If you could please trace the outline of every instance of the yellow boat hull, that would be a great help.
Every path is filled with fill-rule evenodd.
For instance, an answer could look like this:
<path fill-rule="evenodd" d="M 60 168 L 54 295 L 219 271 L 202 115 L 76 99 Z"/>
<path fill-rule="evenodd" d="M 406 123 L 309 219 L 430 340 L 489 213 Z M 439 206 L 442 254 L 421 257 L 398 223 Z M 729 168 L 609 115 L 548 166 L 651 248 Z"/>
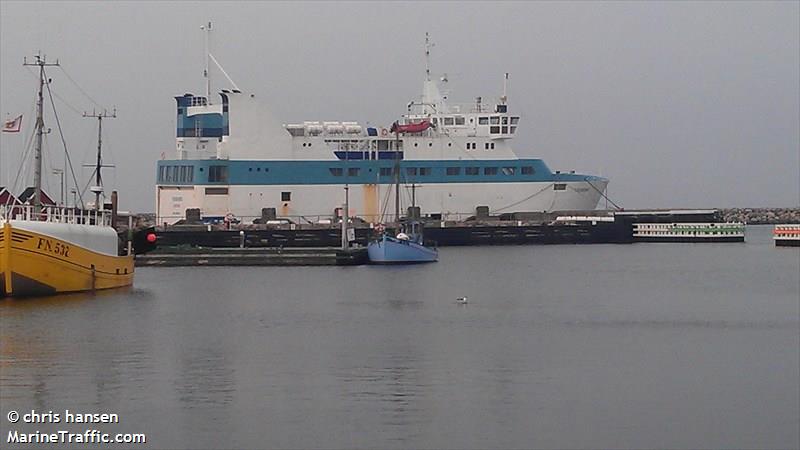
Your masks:
<path fill-rule="evenodd" d="M 36 296 L 114 288 L 132 285 L 133 280 L 134 266 L 133 256 L 112 256 L 96 252 L 72 243 L 61 240 L 48 235 L 15 228 L 7 221 L 0 230 L 0 291 L 5 296 Z"/>

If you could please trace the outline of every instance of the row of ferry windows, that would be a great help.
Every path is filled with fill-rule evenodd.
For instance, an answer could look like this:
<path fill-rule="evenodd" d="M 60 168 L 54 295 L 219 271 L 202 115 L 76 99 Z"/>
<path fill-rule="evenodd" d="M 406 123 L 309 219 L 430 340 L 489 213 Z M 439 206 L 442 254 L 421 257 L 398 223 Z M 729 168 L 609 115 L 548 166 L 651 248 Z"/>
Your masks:
<path fill-rule="evenodd" d="M 190 183 L 194 182 L 194 166 L 181 165 L 179 166 L 160 166 L 159 171 L 159 182 L 166 183 L 173 182 Z M 531 175 L 536 172 L 532 166 L 524 166 L 520 167 L 483 167 L 483 175 L 496 175 L 500 172 L 504 175 L 515 175 L 518 168 L 522 175 Z M 213 165 L 209 167 L 208 182 L 228 182 L 228 166 Z M 409 176 L 432 176 L 432 167 L 407 167 L 404 172 Z M 480 176 L 481 167 L 464 167 L 464 175 Z M 462 174 L 462 167 L 446 167 L 446 174 L 450 176 L 457 176 Z M 378 172 L 382 176 L 391 176 L 395 173 L 393 168 L 381 167 Z M 328 168 L 332 176 L 344 176 L 345 168 Z M 347 168 L 347 176 L 360 176 L 361 168 L 352 168 Z M 263 168 L 263 172 L 267 173 L 270 168 Z M 258 167 L 254 171 L 261 172 L 262 168 Z M 252 166 L 248 171 L 253 172 Z M 198 169 L 203 172 L 203 168 Z"/>
<path fill-rule="evenodd" d="M 487 150 L 491 150 L 495 149 L 495 143 L 491 142 L 492 143 L 486 142 L 484 144 L 484 149 Z M 474 143 L 467 143 L 467 150 L 476 150 L 476 146 L 477 144 L 473 142 Z"/>
<path fill-rule="evenodd" d="M 194 167 L 186 165 L 179 165 L 175 166 L 160 166 L 158 176 L 159 182 L 176 182 L 189 183 L 193 182 L 194 176 Z"/>
<path fill-rule="evenodd" d="M 517 125 L 519 121 L 519 117 L 517 116 L 512 117 L 506 116 L 483 116 L 478 118 L 478 125 Z M 457 116 L 453 117 L 445 117 L 441 118 L 442 124 L 446 126 L 451 125 L 461 126 L 465 125 L 465 118 L 462 116 Z M 437 125 L 439 121 L 438 118 L 433 118 L 432 121 L 433 125 Z M 469 122 L 472 122 L 472 117 Z"/>
<path fill-rule="evenodd" d="M 518 169 L 521 174 L 526 175 L 532 175 L 536 172 L 532 166 L 524 166 L 520 167 L 486 167 L 482 168 L 484 175 L 496 175 L 500 173 L 504 175 L 515 175 Z M 409 167 L 404 169 L 407 176 L 428 176 L 432 175 L 432 168 L 428 167 Z M 472 176 L 480 175 L 481 171 L 481 167 L 464 167 L 464 174 Z M 446 175 L 451 176 L 459 176 L 462 172 L 462 167 L 446 167 Z M 392 176 L 396 173 L 394 168 L 383 167 L 379 169 L 380 176 Z M 330 173 L 334 176 L 343 176 L 345 172 L 344 168 L 329 168 Z M 347 168 L 347 176 L 359 176 L 361 168 Z"/>

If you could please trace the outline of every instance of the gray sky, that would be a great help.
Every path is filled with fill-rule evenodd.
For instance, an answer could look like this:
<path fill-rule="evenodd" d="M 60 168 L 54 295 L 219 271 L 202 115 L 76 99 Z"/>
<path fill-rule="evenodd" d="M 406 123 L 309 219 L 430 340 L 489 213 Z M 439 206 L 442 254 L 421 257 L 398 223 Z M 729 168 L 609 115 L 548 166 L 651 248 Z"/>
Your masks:
<path fill-rule="evenodd" d="M 260 3 L 208 2 L 12 2 L 0 0 L 0 115 L 25 113 L 23 134 L 0 134 L 0 184 L 8 185 L 7 170 L 14 176 L 32 121 L 36 77 L 21 62 L 41 49 L 49 59 L 58 58 L 67 74 L 100 105 L 117 108 L 118 118 L 104 123 L 107 158 L 117 166 L 105 174 L 109 187 L 120 189 L 123 209 L 154 211 L 155 160 L 174 149 L 175 95 L 203 92 L 203 36 L 199 26 L 211 18 L 215 25 L 211 50 L 242 90 L 258 94 L 285 123 L 307 120 L 355 120 L 379 125 L 391 123 L 421 91 L 424 73 L 423 42 L 426 30 L 434 40 L 432 71 L 448 74 L 452 101 L 471 102 L 476 95 L 495 96 L 501 93 L 503 72 L 510 72 L 509 103 L 524 119 L 513 145 L 520 156 L 543 158 L 552 169 L 573 170 L 610 177 L 609 196 L 625 208 L 658 207 L 798 206 L 800 202 L 800 2 L 511 2 L 381 3 L 359 2 Z M 52 90 L 68 103 L 55 99 L 81 186 L 91 172 L 78 166 L 92 162 L 97 124 L 75 112 L 97 108 L 59 69 L 51 68 Z M 48 136 L 48 161 L 59 168 L 64 157 L 54 120 L 47 119 L 55 134 Z M 213 76 L 216 89 L 228 87 L 218 71 Z M 49 175 L 50 192 L 58 196 L 56 177 Z"/>

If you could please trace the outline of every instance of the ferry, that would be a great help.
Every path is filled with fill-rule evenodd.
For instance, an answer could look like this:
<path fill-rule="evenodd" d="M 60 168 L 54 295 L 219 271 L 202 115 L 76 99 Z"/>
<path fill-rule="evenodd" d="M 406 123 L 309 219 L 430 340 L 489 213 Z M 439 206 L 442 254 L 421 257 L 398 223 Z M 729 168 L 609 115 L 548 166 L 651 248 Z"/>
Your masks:
<path fill-rule="evenodd" d="M 404 186 L 413 186 L 414 203 L 421 207 L 421 216 L 442 220 L 461 219 L 474 215 L 478 206 L 488 207 L 491 214 L 572 210 L 593 210 L 604 196 L 608 179 L 598 176 L 551 170 L 542 159 L 518 157 L 511 144 L 522 125 L 521 116 L 510 109 L 507 93 L 508 73 L 503 78 L 503 95 L 490 102 L 479 96 L 469 104 L 453 104 L 443 92 L 448 78 L 432 76 L 430 66 L 430 38 L 425 39 L 425 74 L 421 97 L 407 104 L 397 123 L 374 127 L 352 121 L 309 121 L 285 125 L 253 94 L 236 88 L 219 90 L 218 97 L 211 96 L 210 81 L 206 80 L 206 95 L 187 94 L 175 97 L 177 108 L 176 146 L 157 163 L 156 223 L 170 225 L 184 218 L 188 209 L 199 209 L 204 221 L 229 220 L 246 223 L 263 216 L 286 218 L 299 224 L 330 221 L 344 202 L 345 185 L 349 187 L 349 215 L 373 223 L 397 220 L 386 208 L 395 180 L 395 159 L 399 159 L 399 175 Z M 404 131 L 398 140 L 391 131 Z M 406 187 L 404 196 L 412 195 Z"/>
<path fill-rule="evenodd" d="M 633 236 L 635 241 L 646 242 L 745 242 L 745 225 L 741 223 L 633 223 Z"/>
<path fill-rule="evenodd" d="M 775 225 L 773 232 L 773 238 L 776 246 L 783 246 L 800 247 L 800 224 L 782 224 L 778 225 Z"/>

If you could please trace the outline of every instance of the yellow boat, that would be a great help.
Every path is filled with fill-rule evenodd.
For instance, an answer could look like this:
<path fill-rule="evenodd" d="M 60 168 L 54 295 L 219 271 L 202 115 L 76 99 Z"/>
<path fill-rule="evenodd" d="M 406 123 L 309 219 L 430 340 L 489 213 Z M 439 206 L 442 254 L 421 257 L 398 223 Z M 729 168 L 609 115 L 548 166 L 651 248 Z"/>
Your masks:
<path fill-rule="evenodd" d="M 96 176 L 97 185 L 91 189 L 97 196 L 93 210 L 47 206 L 43 205 L 41 188 L 42 174 L 42 140 L 44 132 L 43 108 L 44 104 L 43 89 L 46 83 L 45 68 L 59 63 L 47 63 L 42 55 L 36 55 L 35 62 L 23 64 L 39 66 L 39 83 L 35 129 L 34 162 L 34 187 L 31 205 L 21 205 L 15 200 L 0 206 L 0 290 L 4 296 L 35 296 L 113 288 L 132 285 L 134 269 L 133 254 L 128 245 L 127 256 L 119 256 L 119 244 L 116 230 L 112 226 L 112 212 L 103 210 L 100 198 L 102 191 L 100 171 L 102 166 L 101 151 L 102 118 L 117 115 L 98 114 L 84 115 L 99 119 Z M 20 125 L 14 127 L 3 127 L 3 131 L 20 132 Z"/>
<path fill-rule="evenodd" d="M 134 265 L 133 255 L 118 256 L 118 238 L 115 229 L 110 226 L 110 211 L 84 211 L 77 214 L 74 209 L 60 208 L 44 208 L 42 214 L 35 215 L 31 206 L 15 206 L 0 209 L 0 288 L 4 296 L 35 296 L 113 288 L 131 285 L 133 281 Z M 41 220 L 30 220 L 35 217 Z"/>

